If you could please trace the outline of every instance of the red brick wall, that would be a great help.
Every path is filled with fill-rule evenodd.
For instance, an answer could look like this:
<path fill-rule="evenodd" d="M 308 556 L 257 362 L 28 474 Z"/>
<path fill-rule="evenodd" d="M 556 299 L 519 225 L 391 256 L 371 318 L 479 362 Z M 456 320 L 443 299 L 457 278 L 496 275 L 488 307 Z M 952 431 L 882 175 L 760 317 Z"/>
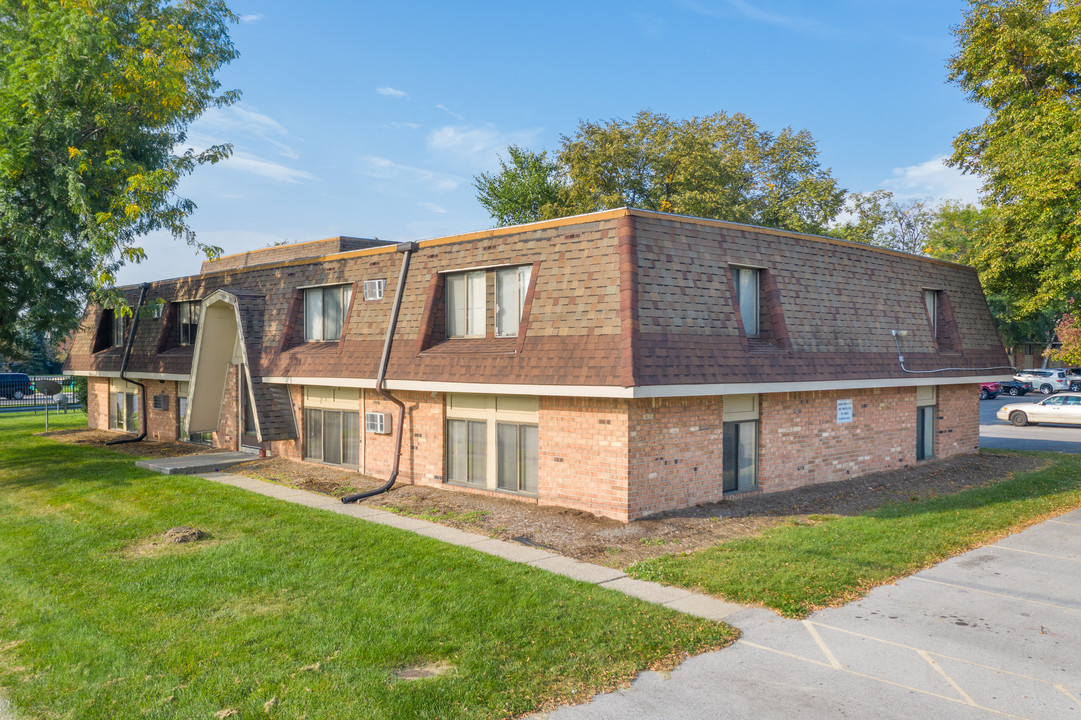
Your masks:
<path fill-rule="evenodd" d="M 442 485 L 444 478 L 444 400 L 442 394 L 427 392 L 395 392 L 394 396 L 403 402 L 406 409 L 400 465 L 399 481 L 430 485 Z M 366 433 L 363 414 L 361 418 L 362 442 L 366 443 L 366 453 L 362 450 L 364 469 L 367 474 L 380 478 L 388 478 L 392 468 L 395 445 L 395 434 L 399 411 L 397 407 L 373 390 L 364 390 L 364 412 L 390 412 L 392 425 L 390 434 Z"/>
<path fill-rule="evenodd" d="M 625 521 L 632 519 L 629 507 L 629 455 L 628 450 L 629 410 L 627 401 L 620 400 L 550 397 L 541 397 L 539 405 L 539 443 L 538 494 L 540 503 L 575 508 Z"/>
<path fill-rule="evenodd" d="M 693 397 L 633 401 L 630 406 L 629 435 L 630 484 L 629 501 L 629 515 L 631 519 L 664 511 L 720 500 L 722 495 L 722 433 L 723 406 L 721 397 Z"/>
<path fill-rule="evenodd" d="M 974 384 L 938 386 L 938 404 L 936 448 L 936 457 L 943 458 L 959 454 L 978 452 L 979 445 L 979 386 Z"/>
<path fill-rule="evenodd" d="M 177 385 L 176 381 L 152 380 L 143 380 L 147 394 L 147 438 L 156 441 L 177 441 L 179 428 L 178 414 Z M 168 399 L 167 410 L 155 410 L 154 405 L 154 396 L 165 395 Z"/>
<path fill-rule="evenodd" d="M 761 396 L 759 486 L 762 491 L 784 490 L 808 484 L 836 480 L 909 465 L 915 462 L 916 428 L 916 392 L 914 388 L 883 388 L 872 390 L 765 394 Z M 938 386 L 938 400 L 936 456 L 940 458 L 978 450 L 978 393 L 975 385 Z M 853 421 L 841 424 L 836 422 L 836 404 L 839 399 L 853 399 Z"/>
<path fill-rule="evenodd" d="M 304 416 L 303 386 L 293 385 L 288 387 L 296 425 L 298 436 L 295 440 L 274 442 L 268 444 L 268 454 L 276 455 L 295 460 L 303 460 Z"/>
<path fill-rule="evenodd" d="M 89 377 L 87 381 L 88 389 L 88 427 L 92 429 L 109 429 L 109 397 L 110 379 L 103 377 Z"/>

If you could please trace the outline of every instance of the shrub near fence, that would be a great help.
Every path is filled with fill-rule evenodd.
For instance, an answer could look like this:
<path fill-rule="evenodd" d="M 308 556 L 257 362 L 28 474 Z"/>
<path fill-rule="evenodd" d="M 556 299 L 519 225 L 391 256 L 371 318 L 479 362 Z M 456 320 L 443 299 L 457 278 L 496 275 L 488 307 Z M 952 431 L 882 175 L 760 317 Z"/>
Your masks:
<path fill-rule="evenodd" d="M 62 410 L 81 406 L 81 399 L 76 384 L 77 378 L 70 376 L 30 376 L 31 384 L 30 392 L 23 392 L 22 398 L 6 397 L 9 393 L 0 388 L 0 412 L 6 411 L 38 409 L 43 410 L 47 404 Z M 50 380 L 59 383 L 62 388 L 60 399 L 56 400 L 51 396 L 38 391 L 37 383 L 42 380 Z"/>

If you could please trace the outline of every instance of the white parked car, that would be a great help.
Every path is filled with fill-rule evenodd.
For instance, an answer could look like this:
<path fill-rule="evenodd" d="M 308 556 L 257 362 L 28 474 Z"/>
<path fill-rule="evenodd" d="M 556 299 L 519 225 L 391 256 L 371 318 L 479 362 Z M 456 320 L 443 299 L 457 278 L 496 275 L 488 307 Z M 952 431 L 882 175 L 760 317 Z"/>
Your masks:
<path fill-rule="evenodd" d="M 1003 406 L 997 411 L 997 417 L 1019 427 L 1027 425 L 1040 423 L 1073 424 L 1081 425 L 1081 393 L 1067 392 L 1045 398 L 1035 403 L 1010 403 Z"/>
<path fill-rule="evenodd" d="M 1014 380 L 1031 383 L 1034 389 L 1046 395 L 1057 391 L 1070 389 L 1070 382 L 1064 369 L 1026 369 L 1013 376 Z"/>

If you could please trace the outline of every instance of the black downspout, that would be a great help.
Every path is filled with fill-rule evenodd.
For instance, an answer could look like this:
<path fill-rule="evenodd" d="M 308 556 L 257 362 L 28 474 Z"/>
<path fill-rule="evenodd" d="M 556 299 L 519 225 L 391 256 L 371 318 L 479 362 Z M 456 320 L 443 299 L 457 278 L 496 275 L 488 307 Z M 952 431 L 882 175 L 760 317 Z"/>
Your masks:
<path fill-rule="evenodd" d="M 375 388 L 380 395 L 397 406 L 398 412 L 396 435 L 396 446 L 391 474 L 386 484 L 378 489 L 342 497 L 342 503 L 355 502 L 390 490 L 399 474 L 400 460 L 404 428 L 405 406 L 401 401 L 385 390 L 384 386 L 387 367 L 412 253 L 419 249 L 418 243 L 410 242 L 397 245 L 397 251 L 404 254 L 396 291 L 395 299 L 387 330 L 381 359 L 376 380 Z"/>
<path fill-rule="evenodd" d="M 144 283 L 141 287 L 138 305 L 133 314 L 134 315 L 132 324 L 125 347 L 120 374 L 120 379 L 138 385 L 141 389 L 140 395 L 142 423 L 142 433 L 135 438 L 125 438 L 108 441 L 105 445 L 112 445 L 142 441 L 147 435 L 147 421 L 146 386 L 135 380 L 126 377 L 126 373 L 134 338 L 138 325 L 141 310 L 145 302 L 146 295 L 149 288 L 149 283 Z"/>

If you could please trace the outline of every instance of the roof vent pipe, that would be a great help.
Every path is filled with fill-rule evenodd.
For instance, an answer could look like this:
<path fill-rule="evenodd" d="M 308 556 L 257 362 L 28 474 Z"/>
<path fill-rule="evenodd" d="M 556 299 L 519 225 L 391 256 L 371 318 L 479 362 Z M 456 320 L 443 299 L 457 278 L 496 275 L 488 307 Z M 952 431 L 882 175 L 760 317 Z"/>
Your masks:
<path fill-rule="evenodd" d="M 125 438 L 108 441 L 105 445 L 114 445 L 140 441 L 146 438 L 147 430 L 147 414 L 146 391 L 145 385 L 126 376 L 127 369 L 133 344 L 133 340 L 137 329 L 141 310 L 144 305 L 147 293 L 150 286 L 149 283 L 142 283 L 138 305 L 133 313 L 133 322 L 127 340 L 121 366 L 120 379 L 138 385 L 141 389 L 140 396 L 142 433 L 135 438 Z"/>
<path fill-rule="evenodd" d="M 419 245 L 414 242 L 397 244 L 397 252 L 404 253 L 393 305 L 376 380 L 375 390 L 383 397 L 397 406 L 398 410 L 394 458 L 391 474 L 386 484 L 377 489 L 343 497 L 341 502 L 346 503 L 355 502 L 390 490 L 399 474 L 401 451 L 404 428 L 405 406 L 401 401 L 386 391 L 384 386 L 388 362 L 410 263 L 411 255 L 419 249 Z"/>

